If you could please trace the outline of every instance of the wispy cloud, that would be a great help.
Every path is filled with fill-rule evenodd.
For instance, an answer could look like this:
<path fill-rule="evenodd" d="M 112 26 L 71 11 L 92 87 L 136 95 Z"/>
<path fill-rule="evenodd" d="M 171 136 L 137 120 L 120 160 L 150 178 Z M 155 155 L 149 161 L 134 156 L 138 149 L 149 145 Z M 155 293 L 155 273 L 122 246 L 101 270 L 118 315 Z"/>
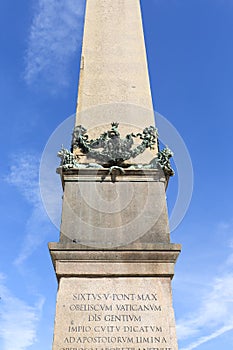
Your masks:
<path fill-rule="evenodd" d="M 31 211 L 25 227 L 25 236 L 20 254 L 15 261 L 16 264 L 22 264 L 38 247 L 38 246 L 44 242 L 46 235 L 51 231 L 51 226 L 41 200 L 39 186 L 39 168 L 40 156 L 37 154 L 27 154 L 15 155 L 12 160 L 12 164 L 10 168 L 10 172 L 7 177 L 6 180 L 9 184 L 14 185 L 24 197 L 31 206 Z"/>
<path fill-rule="evenodd" d="M 36 336 L 37 331 L 37 327 L 40 317 L 44 301 L 41 299 L 34 305 L 32 306 L 20 299 L 14 296 L 11 292 L 7 287 L 5 283 L 4 276 L 0 274 L 0 295 L 1 299 L 0 302 L 1 306 L 0 321 L 0 342 L 2 350 L 26 350 L 37 341 Z"/>
<path fill-rule="evenodd" d="M 204 295 L 200 295 L 200 306 L 198 310 L 193 313 L 188 315 L 182 319 L 178 320 L 177 325 L 178 338 L 181 340 L 192 339 L 189 344 L 180 350 L 192 350 L 197 348 L 201 345 L 220 336 L 229 331 L 233 331 L 233 277 L 232 268 L 233 264 L 232 253 L 227 258 L 224 264 L 222 277 L 221 275 L 208 282 L 209 289 Z"/>
<path fill-rule="evenodd" d="M 180 349 L 183 350 L 190 350 L 194 349 L 203 344 L 220 336 L 228 331 L 232 330 L 233 328 L 233 326 L 231 325 L 226 325 L 228 326 L 224 326 L 219 329 L 218 329 L 209 335 L 201 337 L 196 341 L 195 341 L 188 346 L 184 348 Z"/>
<path fill-rule="evenodd" d="M 41 78 L 48 83 L 62 86 L 66 85 L 69 80 L 69 65 L 77 50 L 81 43 L 82 21 L 84 10 L 84 0 L 38 0 L 38 4 L 35 10 L 34 18 L 31 26 L 26 55 L 26 67 L 24 76 L 27 83 L 31 84 Z"/>

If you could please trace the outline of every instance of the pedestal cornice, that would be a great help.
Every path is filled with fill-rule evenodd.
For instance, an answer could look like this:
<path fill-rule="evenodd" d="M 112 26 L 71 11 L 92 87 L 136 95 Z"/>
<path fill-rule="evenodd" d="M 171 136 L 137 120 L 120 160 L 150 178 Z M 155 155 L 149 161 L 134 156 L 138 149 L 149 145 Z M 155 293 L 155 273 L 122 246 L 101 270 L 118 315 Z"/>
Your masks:
<path fill-rule="evenodd" d="M 168 277 L 172 278 L 174 274 L 174 266 L 181 250 L 180 244 L 154 244 L 130 246 L 130 250 L 126 247 L 117 248 L 113 250 L 107 249 L 101 250 L 93 248 L 83 247 L 76 244 L 49 243 L 49 248 L 57 278 L 66 277 L 135 277 L 139 276 L 150 277 Z"/>

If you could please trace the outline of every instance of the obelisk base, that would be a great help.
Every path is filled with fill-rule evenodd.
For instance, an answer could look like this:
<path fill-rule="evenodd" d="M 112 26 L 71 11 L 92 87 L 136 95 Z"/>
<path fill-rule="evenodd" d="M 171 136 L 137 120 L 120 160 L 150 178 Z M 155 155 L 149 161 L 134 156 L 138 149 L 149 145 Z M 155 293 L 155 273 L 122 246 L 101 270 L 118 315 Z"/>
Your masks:
<path fill-rule="evenodd" d="M 56 311 L 53 350 L 150 350 L 178 350 L 176 337 L 174 313 L 172 303 L 171 282 L 174 272 L 174 265 L 180 251 L 180 245 L 172 244 L 157 244 L 147 250 L 140 250 L 140 246 L 130 251 L 125 248 L 104 251 L 79 249 L 75 244 L 50 243 L 49 247 L 59 284 Z"/>

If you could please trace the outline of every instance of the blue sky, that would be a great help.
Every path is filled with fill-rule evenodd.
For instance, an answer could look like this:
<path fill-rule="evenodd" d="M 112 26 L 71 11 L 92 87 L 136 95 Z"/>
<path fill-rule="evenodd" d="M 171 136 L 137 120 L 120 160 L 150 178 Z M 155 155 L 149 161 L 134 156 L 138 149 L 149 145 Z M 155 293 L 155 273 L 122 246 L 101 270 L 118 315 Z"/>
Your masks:
<path fill-rule="evenodd" d="M 172 234 L 172 241 L 183 245 L 183 250 L 176 267 L 176 273 L 173 283 L 174 306 L 176 315 L 180 350 L 212 350 L 233 347 L 233 266 L 232 167 L 231 161 L 233 118 L 233 0 L 141 0 L 152 91 L 155 109 L 169 120 L 182 136 L 191 156 L 194 172 L 194 187 L 192 201 L 184 220 Z M 24 0 L 16 1 L 2 0 L 0 4 L 1 90 L 0 96 L 1 114 L 1 165 L 0 208 L 1 212 L 0 319 L 0 348 L 4 350 L 38 350 L 51 348 L 57 283 L 47 247 L 47 242 L 59 240 L 58 230 L 52 225 L 43 208 L 40 198 L 38 176 L 41 154 L 50 135 L 60 123 L 75 112 L 83 20 L 83 0 Z M 172 208 L 177 189 L 177 179 L 172 179 L 168 191 L 168 207 Z"/>

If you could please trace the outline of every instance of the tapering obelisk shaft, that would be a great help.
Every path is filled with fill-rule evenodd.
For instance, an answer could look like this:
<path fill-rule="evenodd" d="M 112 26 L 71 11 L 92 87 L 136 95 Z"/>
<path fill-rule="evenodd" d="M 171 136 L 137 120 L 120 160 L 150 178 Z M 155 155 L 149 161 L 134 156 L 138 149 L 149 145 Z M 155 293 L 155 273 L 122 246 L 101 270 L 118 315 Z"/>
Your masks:
<path fill-rule="evenodd" d="M 151 110 L 153 109 L 149 81 L 146 55 L 139 0 L 116 1 L 102 0 L 87 0 L 82 54 L 82 59 L 78 97 L 78 113 L 88 108 L 108 103 L 126 103 L 138 105 Z M 154 120 L 147 120 L 146 124 L 153 124 Z"/>

